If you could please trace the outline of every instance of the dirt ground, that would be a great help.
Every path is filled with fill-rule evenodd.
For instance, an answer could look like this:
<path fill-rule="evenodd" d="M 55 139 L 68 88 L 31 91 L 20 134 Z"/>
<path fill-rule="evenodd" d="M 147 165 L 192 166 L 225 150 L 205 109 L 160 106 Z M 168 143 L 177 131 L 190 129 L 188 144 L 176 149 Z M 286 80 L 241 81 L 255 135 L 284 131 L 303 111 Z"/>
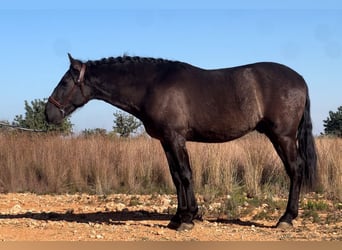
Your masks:
<path fill-rule="evenodd" d="M 25 193 L 21 194 L 0 194 L 0 241 L 119 241 L 283 241 L 322 241 L 342 240 L 342 213 L 341 209 L 320 212 L 320 218 L 331 218 L 314 223 L 312 218 L 300 216 L 294 222 L 294 227 L 286 230 L 277 229 L 273 227 L 278 219 L 256 219 L 255 215 L 263 211 L 267 204 L 252 209 L 250 213 L 237 220 L 229 220 L 217 213 L 220 203 L 218 202 L 206 203 L 202 221 L 196 221 L 194 229 L 190 231 L 179 232 L 171 230 L 166 227 L 172 215 L 176 209 L 176 197 L 172 195 L 132 195 L 116 194 L 105 196 L 88 195 L 84 194 L 66 195 L 39 195 Z M 283 211 L 275 211 L 275 217 L 280 216 Z"/>

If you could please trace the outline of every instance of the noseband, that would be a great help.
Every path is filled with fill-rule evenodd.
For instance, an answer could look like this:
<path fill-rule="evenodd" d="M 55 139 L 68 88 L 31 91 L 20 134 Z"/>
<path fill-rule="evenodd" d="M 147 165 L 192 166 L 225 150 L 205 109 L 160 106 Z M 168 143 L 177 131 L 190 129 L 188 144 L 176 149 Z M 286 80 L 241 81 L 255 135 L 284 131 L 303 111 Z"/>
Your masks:
<path fill-rule="evenodd" d="M 67 95 L 66 100 L 62 103 L 58 101 L 53 97 L 51 95 L 48 99 L 48 102 L 52 103 L 54 105 L 59 109 L 63 116 L 64 118 L 65 116 L 65 107 L 69 102 L 71 99 L 72 95 L 76 89 L 76 87 L 80 87 L 81 93 L 86 103 L 88 101 L 88 97 L 85 96 L 84 91 L 84 77 L 86 68 L 86 64 L 82 64 L 80 74 L 76 82 L 74 80 L 74 84 L 72 88 L 68 94 Z"/>

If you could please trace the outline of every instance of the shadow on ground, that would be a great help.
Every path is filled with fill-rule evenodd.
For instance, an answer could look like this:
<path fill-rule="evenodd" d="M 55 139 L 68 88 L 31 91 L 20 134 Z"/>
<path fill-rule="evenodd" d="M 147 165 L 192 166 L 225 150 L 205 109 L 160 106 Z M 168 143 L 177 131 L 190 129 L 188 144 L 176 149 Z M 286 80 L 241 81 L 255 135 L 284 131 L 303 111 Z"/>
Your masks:
<path fill-rule="evenodd" d="M 125 225 L 127 221 L 143 221 L 147 220 L 152 221 L 170 221 L 172 215 L 163 213 L 149 212 L 142 210 L 138 211 L 130 211 L 108 212 L 84 213 L 78 213 L 68 212 L 64 213 L 50 212 L 42 212 L 38 213 L 28 212 L 20 214 L 4 214 L 0 215 L 0 219 L 30 219 L 48 221 L 61 221 L 83 223 L 92 223 L 120 225 Z M 233 220 L 221 219 L 207 219 L 210 223 L 214 223 L 231 224 L 249 227 L 253 225 L 260 228 L 273 228 L 273 226 L 266 226 L 262 224 L 248 221 L 242 221 L 238 219 Z M 201 221 L 202 217 L 197 219 Z"/>
<path fill-rule="evenodd" d="M 94 223 L 117 224 L 125 224 L 124 221 L 131 221 L 156 220 L 163 221 L 161 220 L 169 221 L 173 215 L 152 212 L 148 212 L 141 210 L 143 211 L 133 211 L 107 212 L 85 213 L 75 213 L 71 212 L 61 213 L 53 212 L 45 213 L 47 212 L 34 213 L 30 212 L 19 214 L 6 214 L 0 215 L 0 219 L 20 219 L 24 218 L 37 220 L 52 221 L 61 221 L 83 223 Z"/>

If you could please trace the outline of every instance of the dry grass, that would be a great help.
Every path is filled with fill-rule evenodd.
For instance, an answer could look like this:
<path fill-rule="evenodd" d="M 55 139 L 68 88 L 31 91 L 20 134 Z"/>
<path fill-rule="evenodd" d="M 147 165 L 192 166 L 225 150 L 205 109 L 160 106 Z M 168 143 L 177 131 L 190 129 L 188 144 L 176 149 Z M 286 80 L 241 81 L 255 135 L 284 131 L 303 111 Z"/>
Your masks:
<path fill-rule="evenodd" d="M 341 202 L 342 198 L 342 151 L 341 153 L 342 145 L 342 139 L 334 138 L 320 138 L 316 140 L 316 144 L 318 149 L 318 161 L 319 171 L 318 175 L 320 179 L 321 191 L 328 194 L 332 198 L 338 198 Z"/>
<path fill-rule="evenodd" d="M 98 136 L 85 138 L 65 138 L 57 136 L 40 135 L 21 133 L 0 133 L 0 192 L 27 192 L 44 193 L 87 192 L 100 194 L 114 192 L 139 193 L 164 192 L 174 192 L 173 186 L 164 154 L 158 141 L 145 137 L 130 139 L 123 139 Z M 288 180 L 283 167 L 270 142 L 260 134 L 252 134 L 248 136 L 225 144 L 212 144 L 188 143 L 188 147 L 193 170 L 195 187 L 198 193 L 221 194 L 233 193 L 237 188 L 242 189 L 250 196 L 256 196 L 267 193 L 282 194 L 288 195 Z M 342 139 L 318 138 L 317 143 L 319 154 L 320 191 L 328 193 L 330 197 L 342 200 L 342 157 L 340 151 L 342 147 Z"/>

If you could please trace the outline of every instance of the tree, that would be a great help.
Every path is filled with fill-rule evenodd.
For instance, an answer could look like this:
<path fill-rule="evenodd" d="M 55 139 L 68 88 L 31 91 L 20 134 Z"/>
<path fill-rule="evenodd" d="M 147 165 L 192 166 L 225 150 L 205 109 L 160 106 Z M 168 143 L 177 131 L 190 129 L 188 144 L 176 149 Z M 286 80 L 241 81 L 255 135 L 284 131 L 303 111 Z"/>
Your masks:
<path fill-rule="evenodd" d="M 114 120 L 114 124 L 113 128 L 114 132 L 119 134 L 122 137 L 128 137 L 138 129 L 142 124 L 140 121 L 133 116 L 129 114 L 119 111 L 113 114 L 115 118 Z"/>
<path fill-rule="evenodd" d="M 324 131 L 326 135 L 331 135 L 335 136 L 342 137 L 342 106 L 339 106 L 337 112 L 329 111 L 329 118 L 328 116 L 326 120 L 323 120 L 324 124 L 323 124 L 325 128 Z"/>
<path fill-rule="evenodd" d="M 37 99 L 29 103 L 25 99 L 25 116 L 21 115 L 16 115 L 12 124 L 21 127 L 31 129 L 41 130 L 48 131 L 54 131 L 69 134 L 72 132 L 72 125 L 69 118 L 64 119 L 63 123 L 60 125 L 51 125 L 46 122 L 45 117 L 45 111 L 46 99 L 41 100 Z"/>

